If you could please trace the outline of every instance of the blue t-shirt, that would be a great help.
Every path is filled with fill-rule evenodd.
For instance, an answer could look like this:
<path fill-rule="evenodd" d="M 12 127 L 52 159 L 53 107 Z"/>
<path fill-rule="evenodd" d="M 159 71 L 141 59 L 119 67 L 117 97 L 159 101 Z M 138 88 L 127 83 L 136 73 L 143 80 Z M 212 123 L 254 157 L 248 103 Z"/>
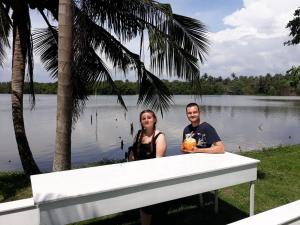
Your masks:
<path fill-rule="evenodd" d="M 186 126 L 183 132 L 183 141 L 186 137 L 188 135 L 186 134 L 191 135 L 192 138 L 196 139 L 198 149 L 199 148 L 208 148 L 212 146 L 212 144 L 221 140 L 215 129 L 209 124 L 206 122 L 204 122 L 199 125 L 195 127 L 194 128 L 191 124 L 187 126 Z"/>

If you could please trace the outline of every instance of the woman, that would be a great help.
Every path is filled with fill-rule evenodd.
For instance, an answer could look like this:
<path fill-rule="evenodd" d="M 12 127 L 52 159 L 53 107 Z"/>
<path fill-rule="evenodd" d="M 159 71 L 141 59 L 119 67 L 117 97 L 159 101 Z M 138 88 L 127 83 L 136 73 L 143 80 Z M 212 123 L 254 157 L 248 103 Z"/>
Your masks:
<path fill-rule="evenodd" d="M 134 140 L 133 150 L 130 152 L 129 159 L 130 161 L 135 160 L 142 160 L 161 157 L 165 156 L 167 146 L 166 142 L 165 135 L 158 130 L 156 128 L 157 119 L 155 113 L 151 110 L 145 110 L 140 113 L 141 130 L 139 130 Z M 159 211 L 159 207 L 156 205 L 152 206 L 144 207 L 140 209 L 141 223 L 143 225 L 151 225 L 152 216 L 154 212 Z"/>

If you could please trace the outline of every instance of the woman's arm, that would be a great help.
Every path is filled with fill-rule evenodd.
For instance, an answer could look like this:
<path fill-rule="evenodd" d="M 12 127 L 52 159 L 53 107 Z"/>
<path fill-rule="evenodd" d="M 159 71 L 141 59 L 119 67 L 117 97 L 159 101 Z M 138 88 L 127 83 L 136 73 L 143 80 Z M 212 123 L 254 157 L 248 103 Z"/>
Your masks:
<path fill-rule="evenodd" d="M 166 151 L 167 147 L 166 138 L 165 140 L 165 136 L 163 133 L 161 134 L 157 137 L 156 144 L 156 156 L 157 158 L 165 156 Z"/>
<path fill-rule="evenodd" d="M 221 141 L 217 141 L 219 142 L 215 142 L 211 147 L 207 148 L 201 148 L 193 147 L 193 152 L 206 153 L 224 153 L 224 147 L 225 149 L 223 142 Z"/>

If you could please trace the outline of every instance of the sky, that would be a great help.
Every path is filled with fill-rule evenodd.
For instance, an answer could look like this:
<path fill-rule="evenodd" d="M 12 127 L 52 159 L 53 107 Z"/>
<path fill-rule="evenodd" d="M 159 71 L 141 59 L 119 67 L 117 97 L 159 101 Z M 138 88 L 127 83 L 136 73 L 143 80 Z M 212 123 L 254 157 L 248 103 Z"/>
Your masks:
<path fill-rule="evenodd" d="M 207 26 L 211 43 L 206 61 L 200 65 L 201 70 L 201 74 L 208 73 L 209 75 L 227 77 L 234 73 L 238 76 L 252 76 L 281 73 L 285 73 L 291 66 L 300 66 L 300 45 L 294 46 L 284 46 L 283 43 L 291 38 L 289 36 L 289 30 L 285 28 L 287 23 L 293 18 L 293 13 L 300 5 L 299 0 L 287 0 L 283 1 L 279 0 L 159 0 L 163 3 L 170 3 L 174 13 L 192 17 L 200 20 Z M 35 57 L 35 81 L 42 82 L 49 82 L 53 81 L 43 68 L 38 58 L 39 57 Z M 4 67 L 4 71 L 0 71 L 0 81 L 9 81 L 11 76 L 11 56 L 9 53 L 7 57 L 7 62 Z M 32 23 L 34 27 L 41 27 L 45 26 L 40 17 L 33 13 L 33 19 Z M 138 52 L 139 42 L 135 40 L 126 45 L 133 51 Z M 134 80 L 136 75 L 130 74 L 125 77 L 130 80 Z M 120 75 L 116 73 L 113 78 L 120 79 Z M 146 65 L 149 61 L 146 55 L 145 56 Z"/>

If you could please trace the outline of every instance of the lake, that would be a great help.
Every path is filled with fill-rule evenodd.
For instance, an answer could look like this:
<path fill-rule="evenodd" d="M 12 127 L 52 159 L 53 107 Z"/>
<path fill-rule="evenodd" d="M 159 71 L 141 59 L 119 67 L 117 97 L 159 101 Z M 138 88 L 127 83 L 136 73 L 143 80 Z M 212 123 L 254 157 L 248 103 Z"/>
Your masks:
<path fill-rule="evenodd" d="M 179 147 L 181 141 L 183 128 L 188 124 L 185 114 L 185 107 L 187 103 L 195 101 L 201 105 L 202 115 L 202 120 L 206 121 L 215 127 L 225 145 L 225 150 L 230 152 L 249 151 L 274 146 L 300 143 L 300 97 L 232 96 L 204 96 L 196 99 L 192 96 L 174 96 L 174 105 L 165 113 L 163 118 L 157 112 L 158 120 L 157 128 L 165 133 L 168 144 L 168 155 L 180 154 Z M 124 158 L 124 153 L 132 143 L 133 137 L 130 132 L 132 122 L 135 134 L 140 127 L 139 120 L 139 112 L 143 109 L 136 106 L 137 96 L 123 96 L 128 108 L 127 113 L 119 105 L 115 96 L 91 96 L 83 113 L 75 125 L 72 134 L 72 164 L 77 165 L 107 159 L 119 159 Z M 56 95 L 37 95 L 36 107 L 31 112 L 28 103 L 28 96 L 24 96 L 24 108 L 25 126 L 28 140 L 34 156 L 40 168 L 44 171 L 51 171 L 55 141 L 56 115 Z M 18 154 L 13 128 L 11 113 L 10 95 L 2 94 L 0 98 L 0 170 L 22 170 Z M 121 140 L 125 147 L 121 150 Z"/>

